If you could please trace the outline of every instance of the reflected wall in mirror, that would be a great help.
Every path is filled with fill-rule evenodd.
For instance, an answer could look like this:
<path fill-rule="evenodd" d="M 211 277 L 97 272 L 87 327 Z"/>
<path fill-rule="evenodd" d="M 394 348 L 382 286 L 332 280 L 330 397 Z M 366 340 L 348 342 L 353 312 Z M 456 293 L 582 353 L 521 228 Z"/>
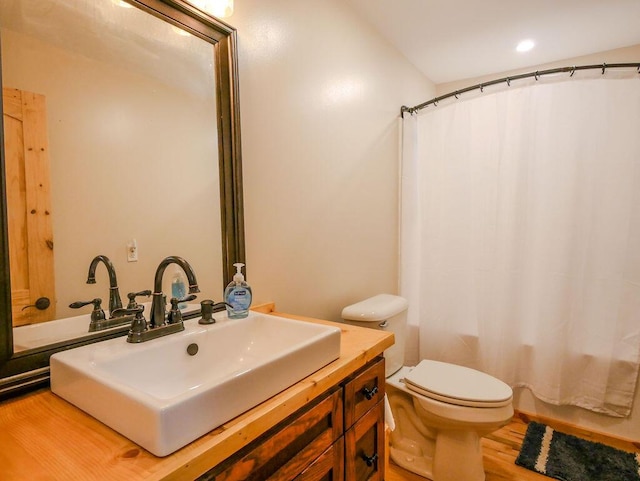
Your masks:
<path fill-rule="evenodd" d="M 0 5 L 0 36 L 3 96 L 3 133 L 6 218 L 2 250 L 10 266 L 11 296 L 11 322 L 14 341 L 10 347 L 16 357 L 74 337 L 85 338 L 89 331 L 77 333 L 60 328 L 61 318 L 78 318 L 87 319 L 92 306 L 73 311 L 69 303 L 101 298 L 106 312 L 109 298 L 109 280 L 106 267 L 98 265 L 95 284 L 86 284 L 88 267 L 95 255 L 106 255 L 115 266 L 121 296 L 126 305 L 126 293 L 153 288 L 154 269 L 168 255 L 184 256 L 194 268 L 201 289 L 200 299 L 220 299 L 233 262 L 243 261 L 241 188 L 234 30 L 179 0 L 150 0 L 126 2 L 110 0 L 4 0 Z M 50 305 L 42 310 L 33 306 L 41 298 L 50 299 Z M 164 293 L 170 292 L 171 271 L 166 271 Z M 137 260 L 130 259 L 131 246 L 136 245 Z M 31 341 L 20 344 L 25 335 Z"/>
<path fill-rule="evenodd" d="M 28 175 L 7 175 L 10 254 L 14 327 L 43 320 L 71 317 L 80 314 L 67 306 L 74 301 L 103 297 L 105 308 L 109 285 L 106 269 L 100 268 L 96 285 L 85 284 L 89 264 L 95 255 L 105 254 L 114 262 L 122 293 L 151 288 L 155 268 L 163 257 L 173 254 L 185 256 L 196 269 L 202 292 L 214 297 L 222 292 L 222 269 L 221 250 L 220 219 L 210 214 L 220 210 L 218 173 L 215 93 L 212 45 L 129 5 L 110 1 L 95 2 L 23 0 L 1 4 L 3 90 L 34 97 L 30 92 L 38 93 L 46 125 L 25 126 L 24 132 L 44 141 L 35 146 L 43 166 L 33 169 L 32 177 L 48 179 L 27 188 Z M 13 128 L 12 118 L 5 107 L 5 148 L 8 170 L 15 160 L 30 155 L 10 155 L 16 149 L 9 140 L 25 136 L 7 134 Z M 42 246 L 54 253 L 51 277 L 39 266 L 39 254 L 28 256 L 31 246 Z M 32 197 L 40 194 L 44 208 L 25 211 L 26 202 L 12 192 Z M 51 220 L 28 232 L 26 243 L 19 235 L 33 216 Z M 127 262 L 127 246 L 136 240 L 139 261 Z M 52 300 L 48 309 L 25 308 L 44 296 Z M 46 279 L 33 282 L 21 267 L 35 264 L 34 275 L 40 274 Z M 28 219 L 11 229 L 15 219 Z M 19 294 L 31 290 L 31 297 Z"/>

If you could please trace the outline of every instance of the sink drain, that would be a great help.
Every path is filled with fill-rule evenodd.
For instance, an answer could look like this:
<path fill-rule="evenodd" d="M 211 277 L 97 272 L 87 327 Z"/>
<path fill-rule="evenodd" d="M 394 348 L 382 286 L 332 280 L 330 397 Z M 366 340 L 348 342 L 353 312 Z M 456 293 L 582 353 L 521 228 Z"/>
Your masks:
<path fill-rule="evenodd" d="M 191 344 L 187 346 L 187 353 L 191 356 L 192 356 L 196 355 L 199 349 L 198 345 L 194 343 Z"/>

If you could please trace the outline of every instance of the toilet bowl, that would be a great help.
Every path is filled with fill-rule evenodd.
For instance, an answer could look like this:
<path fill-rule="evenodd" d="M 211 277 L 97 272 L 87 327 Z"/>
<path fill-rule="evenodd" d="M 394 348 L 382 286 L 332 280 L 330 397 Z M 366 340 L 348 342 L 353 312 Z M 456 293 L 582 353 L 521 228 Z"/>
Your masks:
<path fill-rule="evenodd" d="M 344 308 L 342 315 L 345 322 L 394 332 L 396 342 L 393 347 L 385 351 L 387 395 L 395 423 L 395 427 L 390 436 L 389 454 L 392 461 L 407 470 L 434 481 L 481 481 L 485 479 L 482 457 L 481 438 L 507 424 L 513 416 L 512 391 L 508 385 L 485 373 L 458 365 L 431 360 L 423 360 L 413 367 L 404 366 L 404 348 L 408 302 L 399 296 L 381 294 Z"/>

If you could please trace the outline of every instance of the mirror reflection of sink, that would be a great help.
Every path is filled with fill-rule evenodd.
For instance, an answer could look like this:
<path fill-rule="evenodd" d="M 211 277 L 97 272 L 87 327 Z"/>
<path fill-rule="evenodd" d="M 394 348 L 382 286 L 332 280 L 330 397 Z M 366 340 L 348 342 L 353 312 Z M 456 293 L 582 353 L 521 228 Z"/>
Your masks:
<path fill-rule="evenodd" d="M 62 341 L 89 334 L 90 313 L 80 315 L 62 319 L 41 323 L 20 326 L 13 329 L 13 336 L 14 352 L 16 352 Z"/>
<path fill-rule="evenodd" d="M 90 309 L 88 306 L 86 314 L 40 323 L 21 326 L 13 328 L 13 336 L 14 352 L 41 347 L 63 341 L 82 337 L 95 334 L 89 332 L 90 318 Z M 185 312 L 196 309 L 200 309 L 200 304 L 188 304 L 186 308 L 181 310 Z M 145 314 L 149 312 L 151 303 L 145 301 Z M 122 326 L 115 326 L 109 329 L 122 328 Z"/>
<path fill-rule="evenodd" d="M 156 455 L 164 457 L 306 377 L 339 357 L 340 349 L 340 330 L 335 327 L 250 312 L 248 319 L 229 320 L 223 312 L 215 315 L 218 323 L 206 326 L 199 325 L 196 319 L 186 321 L 184 331 L 140 344 L 129 344 L 121 337 L 54 354 L 50 361 L 52 391 Z M 197 345 L 197 354 L 191 355 L 187 351 L 193 352 L 193 344 Z"/>

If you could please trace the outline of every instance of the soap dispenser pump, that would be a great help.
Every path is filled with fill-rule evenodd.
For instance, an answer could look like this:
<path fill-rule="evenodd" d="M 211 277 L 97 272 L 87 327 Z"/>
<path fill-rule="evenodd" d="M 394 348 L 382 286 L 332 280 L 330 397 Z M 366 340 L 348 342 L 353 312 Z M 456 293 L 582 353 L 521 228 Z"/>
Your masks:
<path fill-rule="evenodd" d="M 252 300 L 252 292 L 251 288 L 246 281 L 242 272 L 243 263 L 235 263 L 234 266 L 237 270 L 233 277 L 233 279 L 226 288 L 224 294 L 224 299 L 227 304 L 227 311 L 229 319 L 241 319 L 247 317 Z"/>

